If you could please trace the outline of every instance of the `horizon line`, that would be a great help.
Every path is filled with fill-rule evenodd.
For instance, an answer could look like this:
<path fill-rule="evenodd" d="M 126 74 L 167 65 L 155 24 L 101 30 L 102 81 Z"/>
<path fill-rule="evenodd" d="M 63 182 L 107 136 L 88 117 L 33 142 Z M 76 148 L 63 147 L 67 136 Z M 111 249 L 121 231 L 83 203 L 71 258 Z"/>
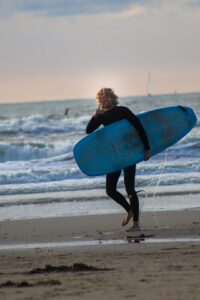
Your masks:
<path fill-rule="evenodd" d="M 32 104 L 46 102 L 59 102 L 68 101 L 93 100 L 96 98 L 94 97 L 85 97 L 81 98 L 70 98 L 52 99 L 43 99 L 23 101 L 13 101 L 12 103 L 12 100 L 8 102 L 1 102 L 0 100 L 0 105 L 20 104 Z M 175 95 L 173 96 L 179 95 L 198 94 L 200 94 L 200 91 L 186 92 L 179 92 L 175 91 L 173 92 L 159 93 L 143 94 L 135 95 L 119 96 L 119 98 L 128 98 L 145 97 L 150 98 L 148 97 L 166 96 Z"/>

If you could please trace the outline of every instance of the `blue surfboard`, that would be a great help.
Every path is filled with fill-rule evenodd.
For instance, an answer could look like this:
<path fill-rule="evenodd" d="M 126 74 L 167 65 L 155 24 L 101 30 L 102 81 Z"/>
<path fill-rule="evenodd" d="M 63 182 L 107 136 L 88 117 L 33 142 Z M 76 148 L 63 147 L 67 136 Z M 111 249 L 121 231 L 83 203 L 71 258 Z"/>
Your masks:
<path fill-rule="evenodd" d="M 108 174 L 135 164 L 144 160 L 145 151 L 142 143 L 137 131 L 128 120 L 124 119 L 123 120 L 113 123 L 103 128 L 101 128 L 86 136 L 77 143 L 74 148 L 74 157 L 78 165 L 82 172 L 90 176 L 95 176 Z M 183 137 L 196 125 L 197 119 L 192 109 L 188 107 L 178 106 L 173 106 L 171 107 L 162 108 L 142 113 L 137 115 L 145 130 L 150 144 L 151 156 L 153 156 L 177 142 Z"/>

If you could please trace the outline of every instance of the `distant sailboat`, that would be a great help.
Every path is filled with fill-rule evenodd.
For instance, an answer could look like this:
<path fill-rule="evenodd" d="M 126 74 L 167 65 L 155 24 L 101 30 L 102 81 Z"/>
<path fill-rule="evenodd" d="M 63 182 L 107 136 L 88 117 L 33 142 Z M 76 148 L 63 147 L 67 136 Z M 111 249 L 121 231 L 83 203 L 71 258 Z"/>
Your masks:
<path fill-rule="evenodd" d="M 149 72 L 148 76 L 147 89 L 147 94 L 148 98 L 150 96 L 152 96 L 151 91 L 151 72 Z"/>

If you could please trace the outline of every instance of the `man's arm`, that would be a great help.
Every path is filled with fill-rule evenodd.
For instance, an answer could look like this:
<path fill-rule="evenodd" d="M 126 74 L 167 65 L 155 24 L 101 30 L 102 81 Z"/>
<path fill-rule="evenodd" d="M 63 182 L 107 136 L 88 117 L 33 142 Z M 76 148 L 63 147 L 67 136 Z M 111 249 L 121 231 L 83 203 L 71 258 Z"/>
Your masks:
<path fill-rule="evenodd" d="M 98 114 L 95 114 L 91 119 L 88 124 L 86 128 L 86 133 L 88 134 L 92 132 L 98 128 L 101 124 L 100 117 Z"/>
<path fill-rule="evenodd" d="M 150 157 L 150 146 L 148 138 L 146 134 L 145 130 L 140 121 L 136 115 L 132 113 L 132 111 L 127 108 L 126 109 L 126 117 L 131 124 L 135 127 L 140 137 L 145 149 L 145 160 L 148 160 Z"/>

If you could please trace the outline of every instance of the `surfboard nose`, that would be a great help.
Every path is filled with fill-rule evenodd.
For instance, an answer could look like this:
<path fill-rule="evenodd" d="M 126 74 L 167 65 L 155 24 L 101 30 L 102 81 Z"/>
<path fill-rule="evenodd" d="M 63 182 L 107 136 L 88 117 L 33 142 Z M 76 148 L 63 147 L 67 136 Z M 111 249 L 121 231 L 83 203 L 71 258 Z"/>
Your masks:
<path fill-rule="evenodd" d="M 185 111 L 188 116 L 188 118 L 193 126 L 193 127 L 195 126 L 197 122 L 197 118 L 192 108 L 185 106 L 183 106 L 179 105 L 180 108 Z"/>

